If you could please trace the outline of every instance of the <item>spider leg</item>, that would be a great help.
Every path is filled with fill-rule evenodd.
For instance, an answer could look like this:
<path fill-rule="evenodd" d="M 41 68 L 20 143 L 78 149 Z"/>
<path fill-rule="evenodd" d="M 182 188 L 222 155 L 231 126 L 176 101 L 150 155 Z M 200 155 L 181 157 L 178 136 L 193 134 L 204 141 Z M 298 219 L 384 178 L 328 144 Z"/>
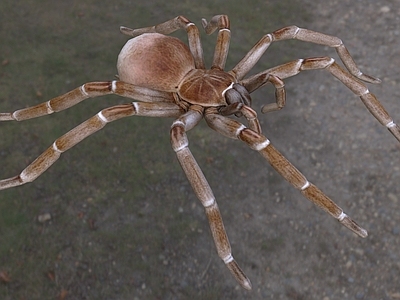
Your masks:
<path fill-rule="evenodd" d="M 7 121 L 12 120 L 21 121 L 46 115 L 61 111 L 71 107 L 88 98 L 110 94 L 114 94 L 146 102 L 168 102 L 173 103 L 174 101 L 173 95 L 170 93 L 158 91 L 147 88 L 136 86 L 120 81 L 111 81 L 107 82 L 93 82 L 87 83 L 67 93 L 35 106 L 18 110 L 12 113 L 0 113 L 0 121 Z"/>
<path fill-rule="evenodd" d="M 271 103 L 269 104 L 263 105 L 261 109 L 262 113 L 265 113 L 282 109 L 286 104 L 286 94 L 284 86 L 284 82 L 277 76 L 273 74 L 269 73 L 264 73 L 263 73 L 256 77 L 250 81 L 245 81 L 246 83 L 241 82 L 245 87 L 248 91 L 250 93 L 264 85 L 269 82 L 275 87 L 275 103 Z"/>
<path fill-rule="evenodd" d="M 364 81 L 372 83 L 380 83 L 379 79 L 370 76 L 362 73 L 355 63 L 348 50 L 343 43 L 338 37 L 328 35 L 295 26 L 288 26 L 273 32 L 262 37 L 236 66 L 230 72 L 236 75 L 237 80 L 241 80 L 257 62 L 268 48 L 272 42 L 291 39 L 296 39 L 302 41 L 323 45 L 334 48 L 347 69 L 354 76 Z"/>
<path fill-rule="evenodd" d="M 172 124 L 171 131 L 171 142 L 173 150 L 175 151 L 178 159 L 196 195 L 204 207 L 207 216 L 214 241 L 219 256 L 224 262 L 240 285 L 246 289 L 251 289 L 251 284 L 249 280 L 233 258 L 229 241 L 227 236 L 219 209 L 214 195 L 204 175 L 188 147 L 188 141 L 186 132 L 199 123 L 203 116 L 203 108 L 197 106 L 191 106 L 188 112 L 181 116 Z"/>
<path fill-rule="evenodd" d="M 195 61 L 195 65 L 197 69 L 205 69 L 204 59 L 203 55 L 203 51 L 200 38 L 199 31 L 196 25 L 189 20 L 183 16 L 177 16 L 175 18 L 154 26 L 136 29 L 132 29 L 122 26 L 120 27 L 120 31 L 124 34 L 133 37 L 140 35 L 144 33 L 154 33 L 169 34 L 174 32 L 180 29 L 186 29 L 188 36 L 189 47 Z"/>
<path fill-rule="evenodd" d="M 244 80 L 241 84 L 246 87 L 254 87 L 259 86 L 263 78 L 269 75 L 273 75 L 283 79 L 296 75 L 302 71 L 306 70 L 325 69 L 338 79 L 345 85 L 355 94 L 360 97 L 364 104 L 373 116 L 393 134 L 398 141 L 400 141 L 400 127 L 395 124 L 393 120 L 374 94 L 370 93 L 365 84 L 347 72 L 335 62 L 333 58 L 325 57 L 318 58 L 300 59 L 273 68 L 257 74 Z"/>
<path fill-rule="evenodd" d="M 213 61 L 211 69 L 216 69 L 223 70 L 225 66 L 226 61 L 229 49 L 230 39 L 230 24 L 228 16 L 224 15 L 216 15 L 208 22 L 204 19 L 202 19 L 202 24 L 207 34 L 211 34 L 217 29 L 219 30 L 214 55 Z"/>
<path fill-rule="evenodd" d="M 34 180 L 44 172 L 60 157 L 62 153 L 68 150 L 87 137 L 101 129 L 108 123 L 122 118 L 134 115 L 140 116 L 163 117 L 176 117 L 182 114 L 182 109 L 176 105 L 171 103 L 151 103 L 133 102 L 133 103 L 118 105 L 104 109 L 94 116 L 82 123 L 54 141 L 55 142 L 17 176 L 8 179 L 0 180 L 0 190 L 18 186 Z"/>
<path fill-rule="evenodd" d="M 248 123 L 249 128 L 259 134 L 261 134 L 261 126 L 257 117 L 257 113 L 250 107 L 246 105 L 244 105 L 241 109 L 240 111 L 242 112 Z"/>
<path fill-rule="evenodd" d="M 259 121 L 257 117 L 257 113 L 250 107 L 241 103 L 237 102 L 236 102 L 220 109 L 219 112 L 221 115 L 226 116 L 234 114 L 236 115 L 238 112 L 242 114 L 246 119 L 248 123 L 249 128 L 258 133 L 261 134 L 261 127 Z"/>
<path fill-rule="evenodd" d="M 272 146 L 269 140 L 264 136 L 246 127 L 242 124 L 234 120 L 215 113 L 206 113 L 205 118 L 210 127 L 223 135 L 234 139 L 238 139 L 246 143 L 250 148 L 259 152 L 271 165 L 274 169 L 305 196 L 305 197 L 335 218 L 346 227 L 361 237 L 367 237 L 367 231 L 362 228 L 343 212 L 344 211 L 319 189 L 307 180 L 304 175 L 289 162 L 276 148 Z"/>

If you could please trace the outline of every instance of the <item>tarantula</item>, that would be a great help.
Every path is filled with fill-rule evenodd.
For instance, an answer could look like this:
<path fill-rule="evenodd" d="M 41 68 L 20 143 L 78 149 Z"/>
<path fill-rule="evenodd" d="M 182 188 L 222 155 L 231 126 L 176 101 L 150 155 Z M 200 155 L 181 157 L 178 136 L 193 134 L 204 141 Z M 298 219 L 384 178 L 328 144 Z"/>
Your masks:
<path fill-rule="evenodd" d="M 257 114 L 251 107 L 250 93 L 268 83 L 275 87 L 275 103 L 264 105 L 261 110 L 264 114 L 285 107 L 285 92 L 283 79 L 293 76 L 304 70 L 325 69 L 360 97 L 372 115 L 400 141 L 400 130 L 377 99 L 360 80 L 378 84 L 380 80 L 364 74 L 359 70 L 342 41 L 336 37 L 293 26 L 286 27 L 263 36 L 234 68 L 228 72 L 224 71 L 230 40 L 230 25 L 227 15 L 216 15 L 208 22 L 203 19 L 202 24 L 207 34 L 219 30 L 211 69 L 205 68 L 198 28 L 185 17 L 180 16 L 158 25 L 134 30 L 121 26 L 121 32 L 132 37 L 122 49 L 118 57 L 118 80 L 103 82 L 89 82 L 65 94 L 38 105 L 13 112 L 0 114 L 0 121 L 14 120 L 19 121 L 42 116 L 66 109 L 88 98 L 111 94 L 115 94 L 140 101 L 106 108 L 59 138 L 44 152 L 17 176 L 0 181 L 0 189 L 5 189 L 33 181 L 44 172 L 66 151 L 110 122 L 129 116 L 169 117 L 174 118 L 170 132 L 172 147 L 196 195 L 204 207 L 219 256 L 243 288 L 251 289 L 250 281 L 233 258 L 229 242 L 214 195 L 200 168 L 188 147 L 187 131 L 195 127 L 203 118 L 211 128 L 225 136 L 242 141 L 262 155 L 272 166 L 281 175 L 308 199 L 327 212 L 345 226 L 361 237 L 367 237 L 367 232 L 346 215 L 343 210 L 319 189 L 305 178 L 270 142 L 262 133 Z M 296 39 L 335 48 L 347 71 L 329 57 L 298 59 L 245 78 L 273 41 Z M 189 47 L 179 39 L 166 35 L 180 29 L 187 30 Z M 245 117 L 247 126 L 232 117 Z"/>

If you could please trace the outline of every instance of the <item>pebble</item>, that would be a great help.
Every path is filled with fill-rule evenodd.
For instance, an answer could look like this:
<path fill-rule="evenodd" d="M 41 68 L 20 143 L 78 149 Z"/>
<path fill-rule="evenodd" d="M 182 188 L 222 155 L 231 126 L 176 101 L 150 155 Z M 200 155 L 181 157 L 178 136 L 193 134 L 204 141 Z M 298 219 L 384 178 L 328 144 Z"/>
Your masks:
<path fill-rule="evenodd" d="M 385 13 L 391 12 L 389 11 L 391 10 L 389 6 L 383 6 L 380 8 L 380 12 Z"/>
<path fill-rule="evenodd" d="M 44 223 L 49 220 L 51 219 L 51 214 L 49 213 L 46 213 L 42 214 L 38 216 L 38 220 L 40 223 Z"/>

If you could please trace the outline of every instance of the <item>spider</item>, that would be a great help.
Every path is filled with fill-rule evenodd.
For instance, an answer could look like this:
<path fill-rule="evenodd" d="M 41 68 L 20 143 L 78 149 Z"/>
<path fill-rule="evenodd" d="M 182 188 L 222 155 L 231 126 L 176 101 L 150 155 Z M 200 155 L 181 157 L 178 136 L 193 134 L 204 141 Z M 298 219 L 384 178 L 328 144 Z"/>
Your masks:
<path fill-rule="evenodd" d="M 231 71 L 224 71 L 230 40 L 230 23 L 227 15 L 216 15 L 208 22 L 202 18 L 202 24 L 207 34 L 219 30 L 211 69 L 205 69 L 199 31 L 196 25 L 182 15 L 155 26 L 137 29 L 121 27 L 121 32 L 133 38 L 127 41 L 119 54 L 117 63 L 118 80 L 103 82 L 89 82 L 65 94 L 33 107 L 24 108 L 11 113 L 0 113 L 0 121 L 14 120 L 19 121 L 46 115 L 66 109 L 88 98 L 110 94 L 114 94 L 140 101 L 106 108 L 59 138 L 17 176 L 0 181 L 0 189 L 6 189 L 33 181 L 44 172 L 66 151 L 90 135 L 103 128 L 107 123 L 129 116 L 168 117 L 174 118 L 170 132 L 172 147 L 196 195 L 204 207 L 218 254 L 240 285 L 246 289 L 251 289 L 250 281 L 234 259 L 218 206 L 209 184 L 188 147 L 187 131 L 191 130 L 204 118 L 209 127 L 229 138 L 240 140 L 259 153 L 271 164 L 273 168 L 308 199 L 335 218 L 346 227 L 361 237 L 367 237 L 367 231 L 345 214 L 341 208 L 313 184 L 280 153 L 262 133 L 256 112 L 252 109 L 250 93 L 268 83 L 275 87 L 275 102 L 261 106 L 261 112 L 265 113 L 283 109 L 286 99 L 283 79 L 296 75 L 304 70 L 325 69 L 338 79 L 360 98 L 372 115 L 400 141 L 400 130 L 378 100 L 361 81 L 378 84 L 380 80 L 362 73 L 339 38 L 294 26 L 285 27 L 263 36 Z M 294 60 L 245 78 L 246 74 L 253 68 L 272 42 L 295 39 L 334 48 L 346 68 L 342 68 L 331 57 L 319 57 Z M 180 29 L 187 30 L 189 47 L 179 39 L 167 35 Z M 244 117 L 247 127 L 237 120 Z"/>

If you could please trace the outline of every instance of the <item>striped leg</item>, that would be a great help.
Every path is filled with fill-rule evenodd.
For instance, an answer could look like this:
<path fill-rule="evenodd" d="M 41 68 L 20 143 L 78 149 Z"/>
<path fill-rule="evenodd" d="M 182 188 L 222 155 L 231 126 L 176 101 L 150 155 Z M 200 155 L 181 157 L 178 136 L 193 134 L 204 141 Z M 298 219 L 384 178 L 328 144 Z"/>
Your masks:
<path fill-rule="evenodd" d="M 262 113 L 265 113 L 282 109 L 286 103 L 286 95 L 284 82 L 277 76 L 272 74 L 267 73 L 263 73 L 250 81 L 245 81 L 245 83 L 242 83 L 248 91 L 250 93 L 261 87 L 269 82 L 275 87 L 275 103 L 271 103 L 269 104 L 263 105 L 261 109 Z"/>
<path fill-rule="evenodd" d="M 341 208 L 337 205 L 317 187 L 308 181 L 302 173 L 298 170 L 276 149 L 272 146 L 267 138 L 246 127 L 242 124 L 236 121 L 217 114 L 206 114 L 205 118 L 209 126 L 218 132 L 230 138 L 242 140 L 252 149 L 257 151 L 270 163 L 272 167 L 308 199 L 335 218 L 346 227 L 361 237 L 367 237 L 367 231 L 361 227 L 345 214 Z"/>
<path fill-rule="evenodd" d="M 278 66 L 252 76 L 242 81 L 243 86 L 248 87 L 252 87 L 261 86 L 263 79 L 268 75 L 273 75 L 281 79 L 284 79 L 296 75 L 302 71 L 308 70 L 325 69 L 338 79 L 360 98 L 364 104 L 373 116 L 394 135 L 397 140 L 400 141 L 400 127 L 395 124 L 393 120 L 374 94 L 370 93 L 365 84 L 347 72 L 335 62 L 333 58 L 327 57 L 317 57 L 319 58 L 300 59 Z"/>
<path fill-rule="evenodd" d="M 370 76 L 362 73 L 357 66 L 346 47 L 344 45 L 342 41 L 337 37 L 324 34 L 295 26 L 288 26 L 265 35 L 259 40 L 245 56 L 230 72 L 231 73 L 236 75 L 237 80 L 241 80 L 254 66 L 269 47 L 272 42 L 294 39 L 306 42 L 323 45 L 334 48 L 342 61 L 350 73 L 354 76 L 364 81 L 372 83 L 380 83 L 379 79 Z"/>
<path fill-rule="evenodd" d="M 203 54 L 199 32 L 199 31 L 196 25 L 186 18 L 182 16 L 178 16 L 175 18 L 167 21 L 158 25 L 142 28 L 137 29 L 133 29 L 122 26 L 120 27 L 120 31 L 124 34 L 133 37 L 135 37 L 144 33 L 154 33 L 169 34 L 176 31 L 180 29 L 185 29 L 188 35 L 189 47 L 195 61 L 195 65 L 197 69 L 205 69 Z"/>
<path fill-rule="evenodd" d="M 101 129 L 108 123 L 122 118 L 134 115 L 142 116 L 163 117 L 177 117 L 182 113 L 181 109 L 176 105 L 171 103 L 135 103 L 119 105 L 107 108 L 101 111 L 96 115 L 76 127 L 58 139 L 45 151 L 18 175 L 9 179 L 0 180 L 0 190 L 18 186 L 34 180 L 48 169 L 60 157 L 62 153 L 68 150 L 87 137 Z"/>
<path fill-rule="evenodd" d="M 229 49 L 230 39 L 230 23 L 227 15 L 216 15 L 208 22 L 204 19 L 202 19 L 202 24 L 207 34 L 211 34 L 217 29 L 219 30 L 216 45 L 213 61 L 211 69 L 216 69 L 223 70 L 225 66 L 226 61 Z"/>
<path fill-rule="evenodd" d="M 204 175 L 188 147 L 188 141 L 186 132 L 195 126 L 202 118 L 202 112 L 190 109 L 187 113 L 183 115 L 174 122 L 171 129 L 171 141 L 173 150 L 175 151 L 178 159 L 196 195 L 204 207 L 207 216 L 214 241 L 219 256 L 224 262 L 235 278 L 245 289 L 251 289 L 251 284 L 249 280 L 233 258 L 229 241 L 226 233 L 218 206 L 212 191 Z"/>
<path fill-rule="evenodd" d="M 18 110 L 12 113 L 0 113 L 0 121 L 8 121 L 12 120 L 21 121 L 46 115 L 61 111 L 71 107 L 86 99 L 110 94 L 114 94 L 134 99 L 145 102 L 165 102 L 173 103 L 174 99 L 171 93 L 157 91 L 147 88 L 135 86 L 131 84 L 120 81 L 110 81 L 108 82 L 93 82 L 87 83 L 67 93 L 35 106 Z"/>

